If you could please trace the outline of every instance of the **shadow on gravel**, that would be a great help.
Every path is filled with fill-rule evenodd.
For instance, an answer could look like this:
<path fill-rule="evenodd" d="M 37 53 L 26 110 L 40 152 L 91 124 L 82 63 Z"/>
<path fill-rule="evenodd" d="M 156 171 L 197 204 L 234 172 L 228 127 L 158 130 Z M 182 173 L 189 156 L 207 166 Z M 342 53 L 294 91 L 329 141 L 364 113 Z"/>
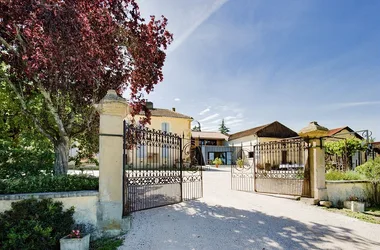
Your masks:
<path fill-rule="evenodd" d="M 257 211 L 249 211 L 237 209 L 232 207 L 214 206 L 210 206 L 197 200 L 161 208 L 154 215 L 143 212 L 139 216 L 145 220 L 156 220 L 160 223 L 150 223 L 150 227 L 158 227 L 152 230 L 157 236 L 150 235 L 145 239 L 154 238 L 154 242 L 148 244 L 153 248 L 145 248 L 149 249 L 261 249 L 342 249 L 336 246 L 337 241 L 350 243 L 357 249 L 380 248 L 380 243 L 371 241 L 354 234 L 351 230 L 341 227 L 333 227 L 315 223 L 305 224 L 288 218 L 271 216 Z M 133 241 L 133 235 L 126 234 L 126 243 L 130 240 L 141 246 L 144 240 Z M 143 230 L 144 226 L 140 224 L 138 230 Z M 136 249 L 145 249 L 141 248 L 136 246 Z M 160 224 L 156 226 L 152 225 Z"/>

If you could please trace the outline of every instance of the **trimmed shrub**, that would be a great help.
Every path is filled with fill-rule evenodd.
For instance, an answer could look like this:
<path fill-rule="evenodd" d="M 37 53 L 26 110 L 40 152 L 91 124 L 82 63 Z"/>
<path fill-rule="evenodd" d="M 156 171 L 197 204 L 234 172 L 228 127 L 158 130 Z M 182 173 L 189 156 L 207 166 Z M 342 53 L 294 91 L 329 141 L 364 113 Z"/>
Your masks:
<path fill-rule="evenodd" d="M 99 181 L 98 177 L 89 176 L 85 175 L 74 175 L 60 176 L 44 175 L 42 176 L 26 176 L 21 178 L 17 178 L 0 180 L 0 194 L 30 193 L 45 192 L 58 192 L 69 191 L 92 190 L 98 190 L 99 185 Z"/>
<path fill-rule="evenodd" d="M 35 200 L 37 199 L 28 199 L 12 203 L 12 209 L 0 214 L 0 249 L 4 249 L 17 250 L 21 249 L 25 250 L 46 249 L 59 249 L 59 239 L 70 233 L 74 223 L 73 217 L 74 211 L 73 207 L 65 211 L 64 212 L 62 202 L 55 202 L 51 199 Z"/>
<path fill-rule="evenodd" d="M 362 180 L 364 179 L 362 175 L 354 171 L 352 171 L 342 172 L 334 170 L 330 170 L 326 172 L 326 180 Z"/>

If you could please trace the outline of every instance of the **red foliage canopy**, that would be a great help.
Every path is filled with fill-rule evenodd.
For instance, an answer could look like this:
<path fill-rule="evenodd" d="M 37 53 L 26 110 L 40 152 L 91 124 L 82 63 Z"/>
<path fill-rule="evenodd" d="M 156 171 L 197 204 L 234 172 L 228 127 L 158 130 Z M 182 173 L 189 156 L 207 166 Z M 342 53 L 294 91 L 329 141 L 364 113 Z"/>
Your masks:
<path fill-rule="evenodd" d="M 87 105 L 99 101 L 105 94 L 108 89 L 116 89 L 120 94 L 128 87 L 131 91 L 130 103 L 136 115 L 144 106 L 144 101 L 140 94 L 143 90 L 148 93 L 153 90 L 155 84 L 163 80 L 162 68 L 165 60 L 165 50 L 172 40 L 172 35 L 166 29 L 167 21 L 165 17 L 157 21 L 153 15 L 147 23 L 140 15 L 139 8 L 134 0 L 0 0 L 0 60 L 9 65 L 13 76 L 31 84 L 26 84 L 23 91 L 42 89 L 53 94 L 65 93 L 70 95 L 70 100 L 76 105 Z"/>

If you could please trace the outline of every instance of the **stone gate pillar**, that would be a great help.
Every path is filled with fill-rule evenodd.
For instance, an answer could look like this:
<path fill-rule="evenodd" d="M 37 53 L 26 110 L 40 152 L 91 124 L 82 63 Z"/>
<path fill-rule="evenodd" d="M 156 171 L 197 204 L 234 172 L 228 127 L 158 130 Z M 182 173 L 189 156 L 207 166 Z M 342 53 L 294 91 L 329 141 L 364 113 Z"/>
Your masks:
<path fill-rule="evenodd" d="M 99 139 L 99 196 L 98 219 L 98 227 L 106 237 L 120 234 L 123 230 L 123 224 L 125 224 L 122 217 L 123 199 L 122 183 L 123 179 L 122 163 L 123 161 L 123 120 L 129 112 L 129 108 L 125 99 L 118 96 L 114 90 L 109 90 L 104 98 L 95 106 L 100 116 Z"/>
<path fill-rule="evenodd" d="M 327 200 L 327 192 L 325 178 L 325 151 L 323 147 L 323 142 L 322 137 L 326 136 L 328 132 L 328 129 L 324 127 L 319 125 L 317 122 L 313 121 L 306 127 L 302 129 L 299 133 L 300 136 L 308 139 L 310 143 L 309 153 L 310 173 L 311 195 L 314 199 L 321 200 Z"/>

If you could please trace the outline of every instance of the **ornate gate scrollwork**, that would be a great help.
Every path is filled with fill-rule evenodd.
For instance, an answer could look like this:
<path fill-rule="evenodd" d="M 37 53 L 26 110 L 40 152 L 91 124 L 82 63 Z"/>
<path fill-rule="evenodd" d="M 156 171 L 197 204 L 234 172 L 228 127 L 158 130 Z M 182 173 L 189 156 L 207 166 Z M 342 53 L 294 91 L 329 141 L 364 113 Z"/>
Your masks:
<path fill-rule="evenodd" d="M 254 178 L 253 161 L 248 158 L 250 152 L 247 148 L 240 147 L 234 152 L 236 153 L 235 157 L 236 161 L 232 163 L 231 170 L 231 188 L 234 190 L 252 192 L 254 191 Z"/>
<path fill-rule="evenodd" d="M 186 144 L 183 147 L 184 138 L 174 134 L 127 124 L 124 121 L 123 154 L 123 191 L 124 215 L 137 211 L 172 204 L 187 200 L 194 199 L 202 197 L 202 169 L 197 163 L 196 158 L 192 157 L 193 146 Z"/>

